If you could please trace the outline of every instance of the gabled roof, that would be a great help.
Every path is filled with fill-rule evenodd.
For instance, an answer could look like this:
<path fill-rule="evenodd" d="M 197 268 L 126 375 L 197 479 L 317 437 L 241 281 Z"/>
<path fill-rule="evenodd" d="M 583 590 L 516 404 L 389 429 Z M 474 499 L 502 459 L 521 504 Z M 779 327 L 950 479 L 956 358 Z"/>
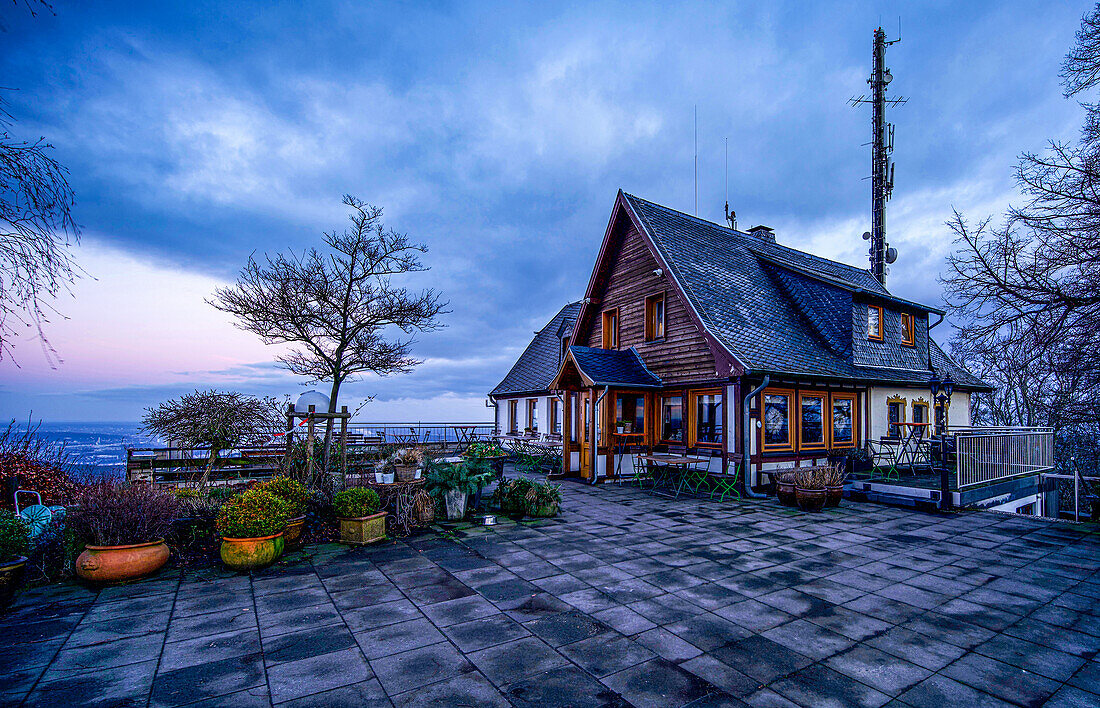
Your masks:
<path fill-rule="evenodd" d="M 570 345 L 567 357 L 558 378 L 572 365 L 586 386 L 614 386 L 620 388 L 660 388 L 663 384 L 658 377 L 648 370 L 634 347 L 624 350 L 613 350 Z M 557 377 L 551 386 L 560 387 Z"/>
<path fill-rule="evenodd" d="M 940 310 L 892 296 L 874 277 L 870 271 L 825 259 L 720 225 L 620 192 L 620 201 L 647 238 L 699 320 L 700 324 L 747 371 L 805 377 L 840 378 L 877 382 L 918 383 L 932 379 L 926 362 L 896 368 L 890 360 L 854 362 L 852 353 L 853 300 L 880 302 L 900 311 L 943 314 Z M 961 386 L 981 387 L 985 385 L 949 360 L 933 342 L 928 346 L 934 364 L 941 363 Z"/>
<path fill-rule="evenodd" d="M 565 306 L 537 333 L 503 380 L 490 392 L 490 396 L 499 396 L 529 394 L 543 394 L 549 392 L 549 385 L 556 375 L 561 365 L 562 347 L 562 338 L 570 335 L 581 306 L 581 302 L 574 302 Z"/>

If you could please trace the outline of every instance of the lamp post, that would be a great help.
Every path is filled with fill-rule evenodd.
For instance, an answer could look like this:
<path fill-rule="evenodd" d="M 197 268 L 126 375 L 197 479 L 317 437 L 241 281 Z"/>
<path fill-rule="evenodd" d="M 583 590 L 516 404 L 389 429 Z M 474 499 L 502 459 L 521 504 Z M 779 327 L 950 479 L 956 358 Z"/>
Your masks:
<path fill-rule="evenodd" d="M 948 509 L 952 507 L 952 496 L 947 458 L 947 441 L 946 408 L 953 390 L 954 383 L 949 372 L 941 379 L 934 370 L 930 385 L 930 391 L 935 408 L 935 420 L 936 432 L 939 438 L 941 509 Z"/>

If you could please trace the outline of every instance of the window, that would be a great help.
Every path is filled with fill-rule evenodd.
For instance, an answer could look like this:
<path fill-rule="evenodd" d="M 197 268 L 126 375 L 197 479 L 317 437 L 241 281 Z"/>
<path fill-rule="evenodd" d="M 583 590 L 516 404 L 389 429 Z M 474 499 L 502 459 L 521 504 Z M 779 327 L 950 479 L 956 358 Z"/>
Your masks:
<path fill-rule="evenodd" d="M 901 341 L 903 345 L 915 346 L 915 336 L 914 319 L 912 315 L 908 313 L 901 313 L 900 317 L 901 329 Z"/>
<path fill-rule="evenodd" d="M 813 393 L 799 393 L 799 450 L 825 449 L 827 445 L 825 421 L 825 413 L 827 397 L 825 393 L 811 392 Z"/>
<path fill-rule="evenodd" d="M 882 307 L 874 305 L 869 305 L 867 319 L 867 333 L 868 339 L 881 341 L 883 338 L 883 311 Z"/>
<path fill-rule="evenodd" d="M 507 429 L 509 434 L 514 434 L 518 432 L 518 401 L 514 400 L 508 400 L 508 427 Z"/>
<path fill-rule="evenodd" d="M 568 351 L 569 343 L 569 335 L 561 338 L 560 362 L 564 362 L 566 355 Z"/>
<path fill-rule="evenodd" d="M 683 412 L 681 396 L 668 396 L 661 399 L 661 440 L 667 442 L 683 443 Z"/>
<path fill-rule="evenodd" d="M 723 423 L 722 396 L 720 390 L 692 392 L 694 413 L 692 446 L 707 447 L 721 447 L 723 440 Z"/>
<path fill-rule="evenodd" d="M 854 446 L 856 442 L 856 394 L 832 394 L 832 435 L 831 446 L 836 447 L 847 447 Z"/>
<path fill-rule="evenodd" d="M 912 409 L 912 423 L 919 423 L 923 424 L 928 422 L 928 403 L 914 402 Z"/>
<path fill-rule="evenodd" d="M 899 424 L 905 422 L 905 412 L 906 402 L 904 398 L 892 398 L 887 400 L 888 425 L 887 430 L 887 436 L 891 438 L 901 438 L 901 427 Z"/>
<path fill-rule="evenodd" d="M 562 419 L 561 415 L 564 402 L 555 397 L 550 399 L 549 416 L 549 432 L 557 434 L 562 434 Z"/>
<path fill-rule="evenodd" d="M 645 341 L 650 341 L 659 340 L 665 338 L 665 295 L 662 293 L 646 297 Z"/>
<path fill-rule="evenodd" d="M 793 450 L 793 441 L 791 435 L 791 415 L 792 411 L 791 400 L 794 392 L 769 389 L 763 395 L 762 403 L 763 407 L 763 434 L 764 450 Z"/>
<path fill-rule="evenodd" d="M 527 416 L 528 428 L 533 432 L 538 432 L 538 422 L 537 409 L 538 399 L 528 399 L 527 404 Z"/>
<path fill-rule="evenodd" d="M 645 394 L 621 393 L 616 395 L 616 409 L 615 432 L 630 433 L 645 433 Z"/>
<path fill-rule="evenodd" d="M 617 349 L 619 346 L 619 330 L 618 309 L 613 309 L 604 312 L 602 322 L 602 347 L 605 349 Z"/>

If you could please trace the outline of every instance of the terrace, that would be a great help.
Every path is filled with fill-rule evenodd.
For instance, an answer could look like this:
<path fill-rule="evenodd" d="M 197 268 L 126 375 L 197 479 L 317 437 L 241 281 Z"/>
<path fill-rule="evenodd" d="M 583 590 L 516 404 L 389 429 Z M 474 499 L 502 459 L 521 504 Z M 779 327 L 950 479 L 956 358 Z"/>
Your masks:
<path fill-rule="evenodd" d="M 143 582 L 96 591 L 69 584 L 25 592 L 0 623 L 1 703 L 33 705 L 144 704 L 164 707 L 212 700 L 225 705 L 456 705 L 521 706 L 886 705 L 1083 705 L 1100 703 L 1100 535 L 1096 528 L 986 512 L 933 513 L 853 503 L 813 516 L 781 507 L 771 500 L 736 503 L 664 498 L 635 488 L 568 484 L 559 518 L 528 523 L 451 527 L 447 536 L 430 533 L 376 547 L 313 546 L 249 577 L 217 570 L 166 572 Z"/>

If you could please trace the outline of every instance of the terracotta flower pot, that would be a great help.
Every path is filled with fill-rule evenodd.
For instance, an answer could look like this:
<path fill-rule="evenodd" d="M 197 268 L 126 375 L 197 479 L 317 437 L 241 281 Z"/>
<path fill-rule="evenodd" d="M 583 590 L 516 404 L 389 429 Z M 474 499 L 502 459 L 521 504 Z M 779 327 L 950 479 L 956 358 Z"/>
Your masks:
<path fill-rule="evenodd" d="M 253 538 L 222 538 L 220 553 L 221 560 L 228 568 L 239 571 L 245 571 L 264 567 L 275 561 L 282 553 L 285 547 L 284 532 L 268 536 Z"/>
<path fill-rule="evenodd" d="M 844 488 L 842 484 L 839 486 L 830 486 L 826 488 L 827 492 L 825 507 L 838 507 L 843 497 Z"/>
<path fill-rule="evenodd" d="M 340 534 L 340 542 L 355 545 L 366 545 L 386 538 L 385 525 L 386 512 L 380 512 L 370 516 L 357 518 L 339 518 Z"/>
<path fill-rule="evenodd" d="M 96 582 L 116 582 L 136 579 L 150 574 L 161 568 L 167 561 L 170 555 L 170 551 L 163 538 L 149 542 L 117 546 L 99 546 L 87 545 L 76 561 L 76 572 L 82 578 Z"/>
<path fill-rule="evenodd" d="M 287 550 L 296 550 L 301 547 L 302 543 L 301 535 L 303 531 L 306 516 L 302 515 L 288 520 L 286 529 L 284 531 L 284 542 Z"/>
<path fill-rule="evenodd" d="M 21 582 L 23 576 L 27 558 L 21 556 L 9 562 L 0 564 L 0 608 L 7 606 L 13 598 L 15 591 Z"/>
<path fill-rule="evenodd" d="M 780 481 L 776 483 L 776 492 L 777 498 L 781 505 L 791 507 L 796 506 L 796 497 L 795 484 L 792 482 Z"/>
<path fill-rule="evenodd" d="M 818 512 L 824 507 L 827 497 L 827 490 L 823 488 L 819 489 L 805 489 L 796 487 L 796 499 L 798 506 L 802 511 L 811 512 Z"/>
<path fill-rule="evenodd" d="M 418 465 L 394 465 L 395 475 L 396 482 L 412 482 L 416 477 L 416 473 L 418 469 Z"/>

